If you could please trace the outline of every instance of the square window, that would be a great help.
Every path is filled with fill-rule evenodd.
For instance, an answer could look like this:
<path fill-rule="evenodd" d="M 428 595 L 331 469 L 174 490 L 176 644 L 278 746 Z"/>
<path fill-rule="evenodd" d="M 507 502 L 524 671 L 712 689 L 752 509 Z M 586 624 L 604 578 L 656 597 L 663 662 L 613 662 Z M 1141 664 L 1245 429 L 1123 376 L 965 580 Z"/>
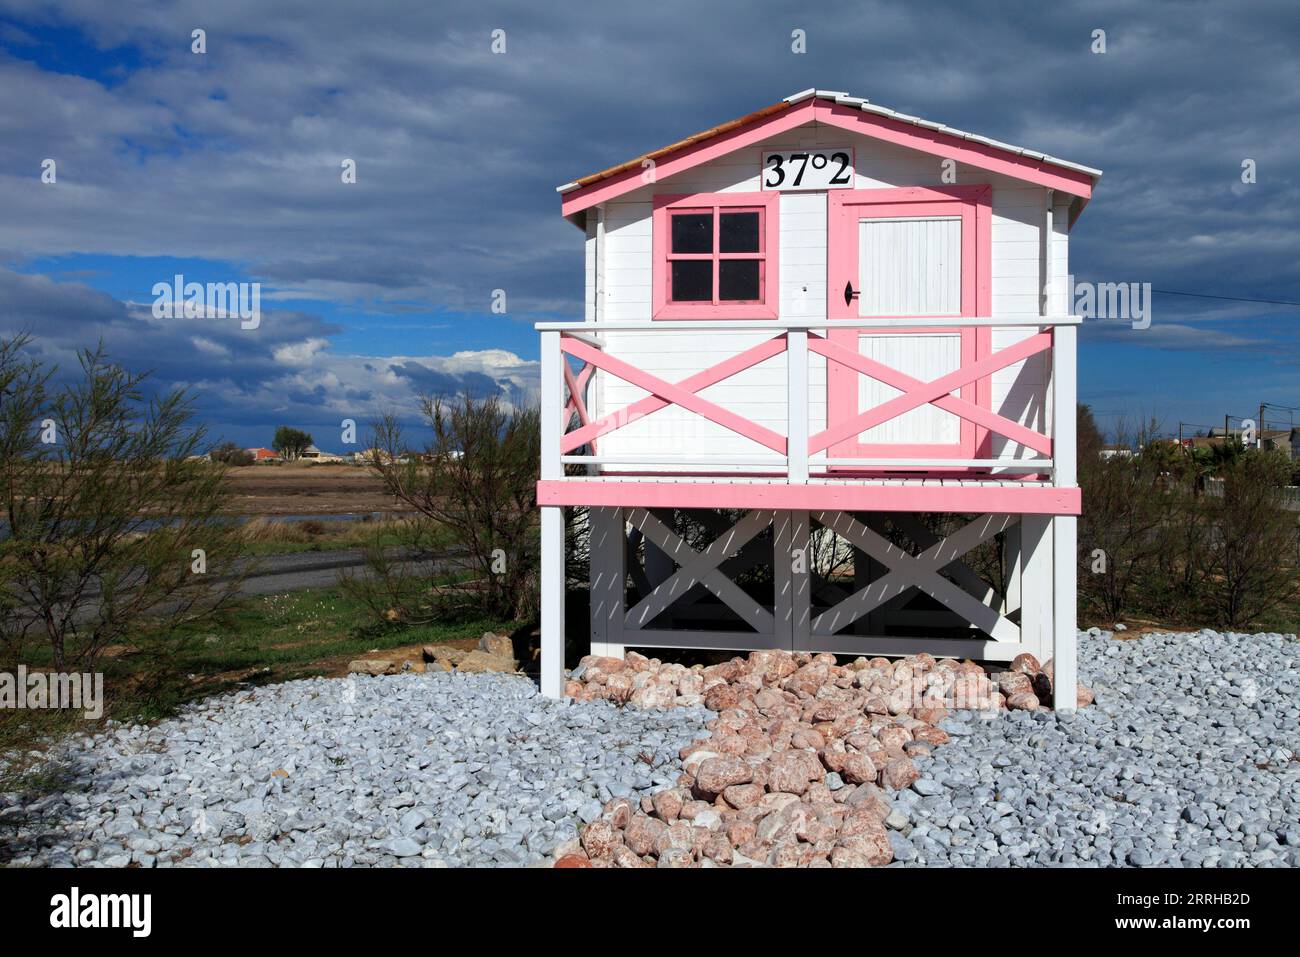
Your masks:
<path fill-rule="evenodd" d="M 703 260 L 678 260 L 671 263 L 671 274 L 672 278 L 671 299 L 676 302 L 713 302 L 713 259 Z"/>
<path fill-rule="evenodd" d="M 758 253 L 760 248 L 760 217 L 757 211 L 731 213 L 725 212 L 720 214 L 719 250 L 724 253 Z"/>
<path fill-rule="evenodd" d="M 713 213 L 682 213 L 671 216 L 672 230 L 672 254 L 705 254 L 713 252 Z"/>
<path fill-rule="evenodd" d="M 760 272 L 758 260 L 721 260 L 719 264 L 719 301 L 758 301 L 760 297 Z"/>
<path fill-rule="evenodd" d="M 777 233 L 779 207 L 776 193 L 706 193 L 654 198 L 652 243 L 655 259 L 653 268 L 652 319 L 776 319 L 779 313 L 776 284 L 779 249 Z"/>

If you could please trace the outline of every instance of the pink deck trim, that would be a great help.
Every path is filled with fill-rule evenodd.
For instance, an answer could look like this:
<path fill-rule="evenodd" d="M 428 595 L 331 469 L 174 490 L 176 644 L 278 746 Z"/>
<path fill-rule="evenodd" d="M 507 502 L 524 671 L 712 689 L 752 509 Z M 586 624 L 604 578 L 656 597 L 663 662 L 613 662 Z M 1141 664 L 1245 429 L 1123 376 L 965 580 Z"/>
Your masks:
<path fill-rule="evenodd" d="M 578 340 L 562 337 L 560 342 L 561 350 L 608 372 L 665 400 L 702 416 L 780 454 L 786 454 L 787 438 L 699 396 L 688 387 L 670 383 L 656 376 L 638 369 L 629 363 L 592 347 Z M 562 450 L 567 451 L 586 443 L 590 438 L 579 438 L 587 429 L 580 429 L 565 435 Z M 739 356 L 720 364 L 731 368 L 721 379 L 740 371 L 740 367 L 735 367 Z M 628 422 L 625 409 L 618 427 Z M 781 342 L 779 352 L 785 349 L 784 337 L 777 337 Z M 620 419 L 619 413 L 601 420 Z"/>
<path fill-rule="evenodd" d="M 870 376 L 905 393 L 809 438 L 809 454 L 814 453 L 928 402 L 1047 455 L 1051 455 L 1051 438 L 951 394 L 958 387 L 1051 347 L 1052 335 L 1043 331 L 980 360 L 930 382 L 924 382 L 832 342 L 813 336 L 809 336 L 809 349 L 825 356 L 829 360 Z"/>
<path fill-rule="evenodd" d="M 824 123 L 881 140 L 1052 189 L 1058 189 L 1087 201 L 1093 192 L 1091 175 L 934 130 L 929 130 L 883 116 L 813 97 L 778 113 L 762 117 L 748 124 L 660 158 L 655 165 L 656 180 L 661 180 L 809 122 Z M 567 217 L 646 185 L 641 167 L 633 167 L 623 173 L 562 195 L 562 214 Z"/>
<path fill-rule="evenodd" d="M 767 192 L 732 193 L 662 194 L 654 197 L 652 220 L 652 319 L 774 319 L 778 317 L 779 291 L 779 193 Z M 709 254 L 679 255 L 675 258 L 696 258 L 704 260 L 760 258 L 760 301 L 745 303 L 692 303 L 670 302 L 668 296 L 670 283 L 669 256 L 671 237 L 669 218 L 672 211 L 692 208 L 761 210 L 763 222 L 760 232 L 760 248 L 757 254 L 723 254 L 718 248 L 720 216 L 714 218 L 714 252 Z"/>
<path fill-rule="evenodd" d="M 568 478 L 538 481 L 537 498 L 539 506 L 611 506 L 707 508 L 753 508 L 787 510 L 901 511 L 936 512 L 1077 515 L 1081 512 L 1081 490 L 1048 486 L 946 486 L 845 484 L 736 483 L 723 478 L 711 483 L 691 482 L 687 483 Z"/>

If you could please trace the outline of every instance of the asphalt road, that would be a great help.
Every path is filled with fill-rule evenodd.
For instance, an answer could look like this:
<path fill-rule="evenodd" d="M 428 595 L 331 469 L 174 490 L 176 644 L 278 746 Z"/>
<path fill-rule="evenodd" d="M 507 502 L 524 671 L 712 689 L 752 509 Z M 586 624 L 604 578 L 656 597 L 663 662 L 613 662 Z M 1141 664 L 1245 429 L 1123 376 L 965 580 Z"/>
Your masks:
<path fill-rule="evenodd" d="M 294 553 L 259 557 L 251 562 L 257 570 L 241 584 L 240 594 L 247 596 L 258 596 L 321 587 L 330 587 L 337 583 L 340 569 L 365 567 L 360 548 L 335 551 Z"/>
<path fill-rule="evenodd" d="M 365 563 L 361 549 L 344 549 L 321 552 L 309 552 L 264 556 L 252 560 L 257 570 L 241 584 L 240 594 L 246 596 L 260 596 L 314 588 L 331 587 L 337 584 L 340 569 L 355 569 L 365 574 Z M 447 567 L 447 559 L 442 559 L 431 563 L 431 573 Z"/>
<path fill-rule="evenodd" d="M 354 569 L 363 575 L 367 574 L 361 549 L 346 549 L 331 551 L 298 553 L 257 557 L 245 560 L 245 564 L 252 564 L 256 570 L 241 583 L 239 594 L 245 597 L 254 597 L 284 593 L 312 588 L 332 587 L 337 585 L 340 569 Z M 451 562 L 445 557 L 428 562 L 428 571 L 431 575 L 448 568 Z M 77 620 L 83 620 L 94 615 L 94 606 L 88 603 L 81 610 Z M 92 599 L 99 591 L 92 586 L 85 593 L 85 598 Z M 223 576 L 216 581 L 228 580 Z"/>

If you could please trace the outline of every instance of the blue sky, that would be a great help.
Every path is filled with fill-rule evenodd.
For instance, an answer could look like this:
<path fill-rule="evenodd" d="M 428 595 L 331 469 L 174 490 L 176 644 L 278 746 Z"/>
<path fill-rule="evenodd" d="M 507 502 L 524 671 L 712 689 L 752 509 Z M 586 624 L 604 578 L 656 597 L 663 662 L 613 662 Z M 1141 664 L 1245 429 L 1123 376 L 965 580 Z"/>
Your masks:
<path fill-rule="evenodd" d="M 328 449 L 343 417 L 363 422 L 390 408 L 411 414 L 415 392 L 473 386 L 523 398 L 537 385 L 535 320 L 581 316 L 581 233 L 560 218 L 555 186 L 812 86 L 845 90 L 891 107 L 1105 169 L 1106 175 L 1071 239 L 1071 264 L 1079 280 L 1151 282 L 1156 289 L 1300 302 L 1300 171 L 1300 21 L 1290 3 L 1096 2 L 1073 5 L 831 2 L 807 11 L 775 2 L 652 5 L 374 2 L 361 7 L 303 2 L 0 2 L 0 334 L 31 330 L 43 355 L 64 366 L 99 337 L 124 364 L 154 370 L 158 384 L 193 388 L 213 432 L 248 445 L 267 443 L 276 423 L 304 426 Z M 1208 425 L 1255 412 L 1261 402 L 1300 407 L 1296 307 L 1157 294 L 1149 330 L 1096 321 L 1080 337 L 1080 396 L 1106 415 Z M 180 273 L 193 282 L 260 281 L 264 320 L 255 331 L 227 319 L 160 321 L 149 316 L 153 284 Z M 493 289 L 507 291 L 508 315 L 489 312 Z M 790 53 L 790 32 L 806 30 L 807 54 Z M 341 184 L 342 159 L 357 161 L 357 183 Z M 1259 181 L 1242 184 L 1241 161 L 1255 159 Z M 193 29 L 206 30 L 207 53 L 190 52 Z M 506 53 L 491 53 L 491 30 L 506 30 Z M 43 159 L 56 160 L 57 183 L 41 183 Z M 1090 52 L 1093 30 L 1106 30 L 1107 53 Z"/>

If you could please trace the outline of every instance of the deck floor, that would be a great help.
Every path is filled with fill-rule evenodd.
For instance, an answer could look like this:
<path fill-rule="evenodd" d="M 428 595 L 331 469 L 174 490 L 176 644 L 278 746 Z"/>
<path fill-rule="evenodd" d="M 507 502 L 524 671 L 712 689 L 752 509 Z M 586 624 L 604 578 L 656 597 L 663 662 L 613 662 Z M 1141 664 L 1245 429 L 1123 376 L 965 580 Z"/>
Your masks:
<path fill-rule="evenodd" d="M 539 481 L 538 505 L 800 509 L 834 509 L 860 511 L 909 511 L 1079 515 L 1080 489 L 1060 486 L 1035 478 L 986 476 L 940 477 L 863 477 L 815 474 L 805 483 L 789 483 L 784 476 L 733 474 L 620 473 Z"/>

